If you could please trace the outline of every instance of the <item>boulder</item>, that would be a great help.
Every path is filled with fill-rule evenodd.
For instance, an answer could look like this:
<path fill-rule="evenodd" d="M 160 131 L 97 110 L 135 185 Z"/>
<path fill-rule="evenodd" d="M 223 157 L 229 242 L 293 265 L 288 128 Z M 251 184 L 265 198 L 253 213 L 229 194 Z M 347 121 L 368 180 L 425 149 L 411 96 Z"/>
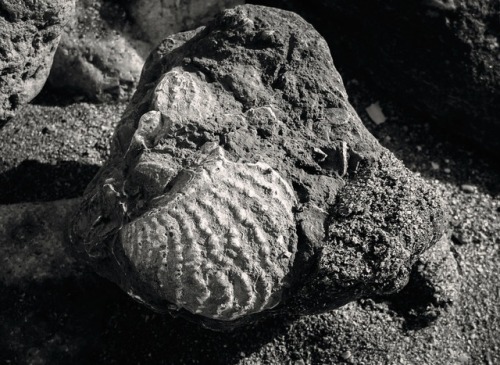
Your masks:
<path fill-rule="evenodd" d="M 259 0 L 253 2 L 280 7 L 299 13 L 314 25 L 327 39 L 334 52 L 334 59 L 344 75 L 354 78 L 368 77 L 379 91 L 387 92 L 389 96 L 435 120 L 445 133 L 455 135 L 474 144 L 481 149 L 496 153 L 500 147 L 500 118 L 500 47 L 500 2 L 493 0 L 427 0 L 409 1 L 318 0 L 308 1 Z"/>
<path fill-rule="evenodd" d="M 76 16 L 67 25 L 64 29 L 60 44 L 54 57 L 54 63 L 48 81 L 51 88 L 58 92 L 95 101 L 128 100 L 135 90 L 144 61 L 152 46 L 148 43 L 140 39 L 140 34 L 128 19 L 125 11 L 119 3 L 99 0 L 77 0 L 76 7 Z"/>
<path fill-rule="evenodd" d="M 280 313 L 306 314 L 328 311 L 358 298 L 396 292 L 404 287 L 419 256 L 442 237 L 446 219 L 439 194 L 407 169 L 366 130 L 350 103 L 341 79 L 334 66 L 326 42 L 314 28 L 297 15 L 283 10 L 248 5 L 225 11 L 205 27 L 167 37 L 148 57 L 136 92 L 114 132 L 110 157 L 88 187 L 68 233 L 75 254 L 92 265 L 99 273 L 118 284 L 129 295 L 157 311 L 180 315 L 214 329 L 225 329 Z"/>
<path fill-rule="evenodd" d="M 54 54 L 60 38 L 62 27 L 69 18 L 73 10 L 74 0 L 49 0 L 33 1 L 1 0 L 0 5 L 0 126 L 14 116 L 18 107 L 29 102 L 38 94 L 45 83 L 51 67 Z"/>
<path fill-rule="evenodd" d="M 228 8 L 244 3 L 244 0 L 191 0 L 187 1 L 171 0 L 163 1 L 147 0 L 133 0 L 124 2 L 128 9 L 131 17 L 134 19 L 143 31 L 149 41 L 156 45 L 167 36 L 182 31 L 193 29 L 205 23 L 216 14 L 222 10 Z"/>

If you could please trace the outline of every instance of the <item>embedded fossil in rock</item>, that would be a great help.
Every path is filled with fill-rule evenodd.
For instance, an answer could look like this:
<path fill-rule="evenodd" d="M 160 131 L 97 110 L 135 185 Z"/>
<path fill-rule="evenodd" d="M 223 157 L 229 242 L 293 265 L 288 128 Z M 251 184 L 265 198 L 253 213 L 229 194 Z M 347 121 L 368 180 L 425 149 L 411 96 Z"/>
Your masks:
<path fill-rule="evenodd" d="M 144 280 L 154 282 L 157 290 L 170 302 L 193 313 L 216 319 L 229 320 L 276 306 L 280 300 L 282 288 L 286 283 L 296 248 L 295 224 L 292 209 L 295 203 L 294 191 L 277 173 L 265 163 L 252 164 L 232 162 L 226 159 L 220 147 L 215 147 L 197 166 L 181 171 L 182 176 L 168 193 L 155 199 L 148 212 L 124 226 L 119 234 L 125 254 Z"/>
<path fill-rule="evenodd" d="M 114 133 L 111 156 L 88 187 L 68 233 L 75 253 L 92 265 L 97 272 L 118 284 L 127 293 L 155 310 L 180 315 L 215 329 L 229 328 L 267 316 L 282 313 L 306 314 L 324 312 L 361 297 L 397 291 L 405 286 L 416 258 L 442 236 L 445 220 L 439 196 L 371 136 L 349 103 L 339 75 L 335 70 L 326 43 L 312 27 L 293 13 L 257 6 L 243 6 L 223 13 L 205 28 L 168 37 L 153 51 L 144 67 L 138 88 Z"/>

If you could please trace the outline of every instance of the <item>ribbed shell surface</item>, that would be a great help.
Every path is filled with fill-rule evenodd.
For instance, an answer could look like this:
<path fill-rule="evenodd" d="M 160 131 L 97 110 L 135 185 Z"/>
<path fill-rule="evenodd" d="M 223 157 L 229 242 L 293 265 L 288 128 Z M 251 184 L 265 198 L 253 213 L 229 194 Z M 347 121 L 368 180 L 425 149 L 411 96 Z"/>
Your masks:
<path fill-rule="evenodd" d="M 153 209 L 124 226 L 121 232 L 121 238 L 126 256 L 145 281 L 154 283 L 168 301 L 193 313 L 218 320 L 231 320 L 274 307 L 279 303 L 296 252 L 296 242 L 294 214 L 295 196 L 290 186 L 275 170 L 263 163 L 241 163 L 229 161 L 221 155 L 205 161 L 198 167 L 185 171 L 188 177 L 175 185 L 168 194 L 158 199 Z"/>

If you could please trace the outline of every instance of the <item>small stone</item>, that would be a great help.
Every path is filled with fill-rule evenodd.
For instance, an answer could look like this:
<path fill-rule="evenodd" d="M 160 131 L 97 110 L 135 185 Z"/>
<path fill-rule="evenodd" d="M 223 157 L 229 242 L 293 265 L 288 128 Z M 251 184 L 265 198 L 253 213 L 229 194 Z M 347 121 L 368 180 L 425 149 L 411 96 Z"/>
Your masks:
<path fill-rule="evenodd" d="M 350 350 L 348 350 L 344 351 L 341 355 L 342 359 L 347 360 L 351 358 L 352 356 L 352 352 L 351 354 Z"/>
<path fill-rule="evenodd" d="M 469 193 L 474 193 L 476 189 L 475 186 L 468 184 L 464 184 L 460 186 L 462 187 L 461 188 L 464 192 Z"/>
<path fill-rule="evenodd" d="M 370 106 L 366 108 L 366 111 L 369 116 L 375 124 L 379 125 L 385 122 L 387 118 L 386 117 L 383 113 L 381 108 L 378 102 L 371 104 Z"/>
<path fill-rule="evenodd" d="M 436 170 L 435 171 L 439 170 L 440 166 L 439 164 L 435 162 L 431 162 L 431 166 L 432 170 Z"/>

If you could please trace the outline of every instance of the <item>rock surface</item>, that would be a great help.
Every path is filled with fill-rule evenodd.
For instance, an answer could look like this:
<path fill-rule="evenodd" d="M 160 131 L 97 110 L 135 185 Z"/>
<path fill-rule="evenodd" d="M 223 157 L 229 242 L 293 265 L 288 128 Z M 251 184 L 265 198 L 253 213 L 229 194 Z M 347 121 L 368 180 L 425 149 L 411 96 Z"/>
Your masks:
<path fill-rule="evenodd" d="M 137 299 L 156 309 L 191 318 L 213 328 L 228 328 L 271 313 L 317 313 L 332 309 L 361 297 L 399 291 L 408 282 L 412 266 L 421 254 L 441 238 L 445 223 L 440 197 L 424 182 L 409 171 L 366 130 L 350 104 L 340 77 L 335 69 L 326 43 L 312 27 L 295 14 L 263 7 L 243 6 L 223 13 L 206 27 L 167 37 L 148 58 L 136 93 L 116 129 L 111 148 L 111 157 L 88 187 L 70 233 L 73 249 L 100 273 L 115 282 Z M 228 177 L 244 166 L 268 166 L 246 182 L 257 202 L 264 201 L 271 188 L 257 188 L 266 175 L 276 175 L 276 181 L 282 181 L 281 203 L 262 209 L 262 203 L 239 207 L 245 212 L 231 211 L 229 222 L 240 222 L 235 235 L 224 220 L 198 224 L 222 235 L 245 237 L 236 253 L 236 260 L 249 261 L 243 272 L 251 278 L 259 269 L 254 265 L 261 256 L 243 257 L 252 252 L 252 240 L 266 242 L 279 251 L 281 243 L 291 242 L 280 257 L 284 260 L 276 273 L 263 271 L 276 279 L 263 286 L 279 293 L 279 303 L 275 308 L 237 318 L 220 319 L 206 313 L 200 315 L 182 299 L 173 302 L 157 273 L 169 269 L 170 249 L 175 247 L 176 228 L 173 222 L 158 220 L 156 231 L 172 232 L 164 245 L 168 248 L 166 266 L 156 248 L 163 240 L 135 236 L 130 240 L 122 232 L 159 209 L 172 212 L 171 202 L 205 195 L 219 179 L 208 179 L 206 184 L 196 185 L 197 175 L 190 171 L 203 171 L 213 158 L 214 149 L 225 156 Z M 293 214 L 293 225 L 285 219 L 282 238 L 250 234 L 241 236 L 243 227 L 253 225 L 267 233 L 277 215 Z M 193 245 L 202 262 L 189 267 L 203 277 L 207 272 L 209 242 L 212 236 L 207 230 Z M 146 259 L 136 260 L 127 247 L 147 247 Z M 202 201 L 209 205 L 217 201 L 209 196 L 185 210 L 195 217 Z M 236 192 L 244 184 L 228 179 L 233 202 L 241 201 Z M 197 283 L 179 275 L 182 289 L 188 292 L 194 291 Z M 245 296 L 240 292 L 230 304 L 235 310 L 243 305 Z M 191 240 L 195 235 L 186 228 L 181 238 Z M 228 280 L 234 285 L 235 275 L 229 275 Z"/>
<path fill-rule="evenodd" d="M 387 1 L 315 0 L 307 2 L 298 1 L 265 0 L 252 2 L 276 6 L 295 11 L 312 23 L 327 39 L 333 51 L 335 61 L 344 74 L 356 78 L 369 77 L 376 86 L 409 107 L 418 109 L 436 120 L 448 134 L 457 134 L 464 139 L 474 142 L 479 147 L 495 153 L 500 149 L 500 120 L 500 47 L 500 2 L 493 0 L 435 0 L 406 2 L 394 0 Z"/>
<path fill-rule="evenodd" d="M 131 16 L 141 28 L 149 41 L 156 45 L 167 36 L 182 31 L 193 29 L 205 23 L 221 10 L 243 4 L 245 0 L 164 0 L 160 1 L 150 0 L 131 0 L 124 3 L 127 7 Z"/>
<path fill-rule="evenodd" d="M 73 10 L 74 4 L 73 0 L 53 0 L 31 1 L 3 0 L 0 3 L 0 126 L 14 116 L 19 106 L 28 103 L 38 94 L 45 83 L 51 67 L 54 54 L 60 38 L 62 27 L 69 18 Z"/>
<path fill-rule="evenodd" d="M 126 12 L 119 3 L 99 0 L 76 0 L 76 16 L 66 25 L 58 48 L 54 58 L 54 63 L 48 81 L 51 87 L 67 96 L 84 97 L 88 100 L 96 101 L 115 100 L 127 100 L 135 90 L 146 57 L 152 47 L 149 43 L 141 40 L 140 33 L 127 18 Z"/>

